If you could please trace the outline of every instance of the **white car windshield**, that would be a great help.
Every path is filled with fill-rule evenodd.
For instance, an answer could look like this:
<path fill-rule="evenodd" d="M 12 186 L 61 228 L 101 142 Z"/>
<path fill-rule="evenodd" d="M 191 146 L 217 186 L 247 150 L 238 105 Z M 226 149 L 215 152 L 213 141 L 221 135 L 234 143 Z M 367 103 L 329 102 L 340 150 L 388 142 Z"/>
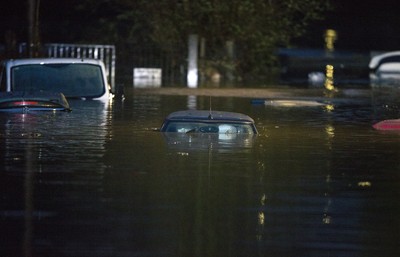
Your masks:
<path fill-rule="evenodd" d="M 63 93 L 67 98 L 79 97 L 92 98 L 100 96 L 104 93 L 105 86 L 103 84 L 101 69 L 99 66 L 88 64 L 75 63 L 71 64 L 33 64 L 17 66 L 12 69 L 11 82 L 13 91 L 19 91 L 32 92 L 41 91 Z"/>

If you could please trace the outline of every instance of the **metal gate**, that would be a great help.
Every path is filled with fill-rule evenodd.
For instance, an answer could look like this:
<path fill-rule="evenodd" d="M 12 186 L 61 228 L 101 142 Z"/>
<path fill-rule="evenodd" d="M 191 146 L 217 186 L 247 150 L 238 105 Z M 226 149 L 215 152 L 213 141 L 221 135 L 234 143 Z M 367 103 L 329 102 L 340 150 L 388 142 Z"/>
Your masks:
<path fill-rule="evenodd" d="M 44 45 L 46 57 L 63 58 L 61 57 L 81 58 L 85 58 L 98 59 L 103 61 L 106 68 L 107 78 L 112 90 L 115 91 L 115 71 L 116 53 L 115 46 L 111 45 L 72 44 L 60 44 L 53 43 L 49 44 Z"/>

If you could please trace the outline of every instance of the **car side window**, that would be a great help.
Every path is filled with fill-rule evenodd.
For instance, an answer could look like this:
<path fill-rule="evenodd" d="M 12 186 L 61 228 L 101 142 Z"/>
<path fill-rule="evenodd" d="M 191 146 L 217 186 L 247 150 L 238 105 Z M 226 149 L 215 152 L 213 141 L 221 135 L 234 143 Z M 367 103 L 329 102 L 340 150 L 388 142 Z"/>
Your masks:
<path fill-rule="evenodd" d="M 236 127 L 232 125 L 228 124 L 222 124 L 220 125 L 219 126 L 219 133 L 232 134 L 238 133 L 238 131 Z"/>
<path fill-rule="evenodd" d="M 201 126 L 199 129 L 200 132 L 205 133 L 219 133 L 219 129 L 218 126 L 212 125 L 204 125 L 206 126 Z"/>

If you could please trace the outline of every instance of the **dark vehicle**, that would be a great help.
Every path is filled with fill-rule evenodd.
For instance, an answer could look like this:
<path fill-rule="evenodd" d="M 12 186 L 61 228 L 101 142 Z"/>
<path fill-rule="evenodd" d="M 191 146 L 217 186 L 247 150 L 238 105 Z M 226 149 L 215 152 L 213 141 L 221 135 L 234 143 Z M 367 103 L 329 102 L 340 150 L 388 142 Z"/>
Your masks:
<path fill-rule="evenodd" d="M 33 111 L 71 111 L 69 104 L 65 97 L 62 93 L 42 92 L 36 92 L 32 93 L 24 92 L 0 92 L 0 112 L 20 112 L 25 113 Z"/>
<path fill-rule="evenodd" d="M 245 114 L 230 112 L 200 110 L 188 110 L 184 111 L 180 111 L 174 112 L 167 116 L 163 124 L 160 129 L 161 132 L 191 133 L 211 133 L 232 135 L 235 134 L 256 134 L 258 133 L 254 123 L 254 120 Z"/>
<path fill-rule="evenodd" d="M 246 151 L 252 147 L 254 142 L 255 136 L 258 132 L 254 124 L 254 120 L 248 116 L 240 113 L 216 111 L 198 110 L 187 110 L 174 112 L 167 116 L 160 130 L 164 134 L 168 148 L 173 151 L 176 151 L 182 154 L 195 151 L 204 151 L 231 152 Z"/>

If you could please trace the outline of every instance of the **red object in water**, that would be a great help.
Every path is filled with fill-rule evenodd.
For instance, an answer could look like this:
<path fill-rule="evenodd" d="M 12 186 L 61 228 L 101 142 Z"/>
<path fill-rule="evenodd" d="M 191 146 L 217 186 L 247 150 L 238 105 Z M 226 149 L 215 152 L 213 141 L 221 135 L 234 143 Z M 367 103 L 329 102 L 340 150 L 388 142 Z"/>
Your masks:
<path fill-rule="evenodd" d="M 400 119 L 391 119 L 387 120 L 384 120 L 377 123 L 373 125 L 373 129 L 374 128 L 378 130 L 399 130 L 400 132 Z"/>

